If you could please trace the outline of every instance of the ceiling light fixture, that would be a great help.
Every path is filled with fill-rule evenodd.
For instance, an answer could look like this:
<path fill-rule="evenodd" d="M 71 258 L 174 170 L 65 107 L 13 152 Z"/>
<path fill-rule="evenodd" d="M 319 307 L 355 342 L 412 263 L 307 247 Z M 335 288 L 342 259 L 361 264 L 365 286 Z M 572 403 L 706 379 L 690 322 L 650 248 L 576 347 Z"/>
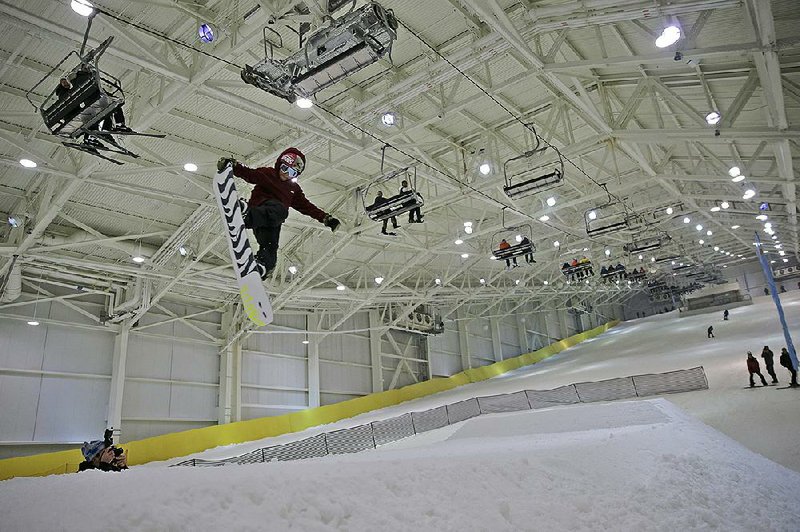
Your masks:
<path fill-rule="evenodd" d="M 691 221 L 692 220 L 688 217 L 684 217 L 683 222 L 685 224 L 689 224 Z"/>
<path fill-rule="evenodd" d="M 436 278 L 434 281 L 436 285 L 441 285 L 442 282 L 440 278 Z"/>
<path fill-rule="evenodd" d="M 181 245 L 178 250 L 180 255 L 185 257 L 188 253 L 187 248 L 182 245 Z"/>
<path fill-rule="evenodd" d="M 16 228 L 20 225 L 18 221 L 14 216 L 10 215 L 9 215 L 7 219 L 8 223 L 12 228 Z"/>
<path fill-rule="evenodd" d="M 344 285 L 340 284 L 338 284 L 336 288 L 338 291 L 342 291 L 346 290 L 346 287 Z"/>
<path fill-rule="evenodd" d="M 381 121 L 386 127 L 391 127 L 397 124 L 396 115 L 392 112 L 386 112 L 381 116 Z"/>
<path fill-rule="evenodd" d="M 760 221 L 766 221 L 768 218 L 768 216 L 764 214 L 759 214 L 761 215 L 757 215 L 755 218 Z"/>
<path fill-rule="evenodd" d="M 723 201 L 720 205 L 722 208 L 723 209 L 728 209 L 730 205 L 729 204 L 727 201 Z"/>
<path fill-rule="evenodd" d="M 19 160 L 19 162 L 23 167 L 28 168 L 33 168 L 37 167 L 37 163 L 35 161 L 25 158 Z"/>
<path fill-rule="evenodd" d="M 756 194 L 755 190 L 751 188 L 747 188 L 749 189 L 746 189 L 742 197 L 742 198 L 746 200 L 751 198 L 755 196 Z"/>
<path fill-rule="evenodd" d="M 467 259 L 469 256 L 469 254 L 467 253 L 463 253 L 462 255 L 461 253 L 461 258 L 463 259 Z"/>
<path fill-rule="evenodd" d="M 721 209 L 721 207 L 717 206 L 715 206 L 710 209 L 711 212 L 719 212 Z"/>
<path fill-rule="evenodd" d="M 597 217 L 597 215 L 595 211 L 593 210 L 588 213 L 589 220 L 595 220 Z"/>
<path fill-rule="evenodd" d="M 746 178 L 744 175 L 740 175 L 732 178 L 731 181 L 737 183 L 742 181 Z"/>
<path fill-rule="evenodd" d="M 715 111 L 710 111 L 705 117 L 706 122 L 710 125 L 715 125 L 720 122 L 721 118 L 721 114 L 719 112 Z"/>
<path fill-rule="evenodd" d="M 714 233 L 710 230 L 707 230 L 706 233 L 707 236 L 712 236 L 713 234 Z"/>
<path fill-rule="evenodd" d="M 384 278 L 380 276 L 377 277 L 376 276 L 374 280 L 376 284 L 380 285 L 384 280 Z"/>
<path fill-rule="evenodd" d="M 560 242 L 557 240 L 553 242 L 554 247 L 558 247 L 560 246 Z"/>
<path fill-rule="evenodd" d="M 298 273 L 298 269 L 296 266 L 292 265 L 288 267 L 288 269 L 289 273 L 293 275 Z"/>
<path fill-rule="evenodd" d="M 737 166 L 732 166 L 728 171 L 729 176 L 732 177 L 736 177 L 742 174 L 739 167 Z"/>
<path fill-rule="evenodd" d="M 551 207 L 556 205 L 556 201 L 555 197 L 549 197 L 548 199 L 547 197 L 546 204 Z"/>
<path fill-rule="evenodd" d="M 655 41 L 655 45 L 659 48 L 664 48 L 676 43 L 681 37 L 681 32 L 680 28 L 674 25 L 669 25 L 671 26 L 666 27 Z"/>
<path fill-rule="evenodd" d="M 459 245 L 463 244 L 464 241 L 463 240 L 459 238 L 454 241 L 455 245 Z"/>
<path fill-rule="evenodd" d="M 192 163 L 186 163 L 183 167 L 185 171 L 194 172 L 198 170 L 198 166 L 196 164 Z"/>
<path fill-rule="evenodd" d="M 542 215 L 539 219 L 540 221 L 545 222 L 549 221 L 550 217 L 547 215 Z"/>
<path fill-rule="evenodd" d="M 473 230 L 471 221 L 465 221 L 464 224 L 464 230 L 466 234 L 472 234 Z"/>
<path fill-rule="evenodd" d="M 309 343 L 309 341 L 307 340 L 302 340 L 302 342 L 301 343 L 305 345 L 308 345 Z"/>
<path fill-rule="evenodd" d="M 611 252 L 610 249 L 605 249 L 605 252 L 604 252 L 607 257 L 610 256 Z"/>
<path fill-rule="evenodd" d="M 666 212 L 667 215 L 670 215 L 674 212 L 672 207 L 667 207 L 665 212 Z"/>
<path fill-rule="evenodd" d="M 486 282 L 484 278 L 480 278 L 479 280 L 480 284 L 485 284 Z"/>
<path fill-rule="evenodd" d="M 483 162 L 479 167 L 479 172 L 483 175 L 488 175 L 491 171 L 491 167 L 489 163 L 487 162 Z"/>
<path fill-rule="evenodd" d="M 700 239 L 699 242 L 700 245 L 703 245 L 705 243 L 703 239 Z"/>
<path fill-rule="evenodd" d="M 302 109 L 307 109 L 312 108 L 314 104 L 312 100 L 308 98 L 302 97 L 298 97 L 295 102 L 298 107 Z"/>
<path fill-rule="evenodd" d="M 739 225 L 735 225 L 731 226 L 731 229 L 735 229 L 734 230 L 739 228 L 741 226 Z"/>
<path fill-rule="evenodd" d="M 198 28 L 198 35 L 201 41 L 202 42 L 207 44 L 213 42 L 214 38 L 214 32 L 211 26 L 207 23 L 202 23 Z"/>
<path fill-rule="evenodd" d="M 81 16 L 86 17 L 90 16 L 94 10 L 92 4 L 87 0 L 71 0 L 70 7 L 71 5 L 72 10 Z"/>
<path fill-rule="evenodd" d="M 143 263 L 146 259 L 143 256 L 139 255 L 134 255 L 131 260 L 136 263 L 139 264 Z"/>
<path fill-rule="evenodd" d="M 698 231 L 702 231 L 703 227 L 701 224 L 697 224 L 696 226 L 696 230 Z"/>

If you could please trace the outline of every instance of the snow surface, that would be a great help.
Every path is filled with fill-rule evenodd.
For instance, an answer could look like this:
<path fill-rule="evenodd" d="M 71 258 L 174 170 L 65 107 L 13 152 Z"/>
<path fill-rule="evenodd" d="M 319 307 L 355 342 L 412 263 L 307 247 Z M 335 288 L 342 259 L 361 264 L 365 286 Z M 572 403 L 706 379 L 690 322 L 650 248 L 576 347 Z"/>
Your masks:
<path fill-rule="evenodd" d="M 204 468 L 165 468 L 164 463 L 141 466 L 119 474 L 92 471 L 71 475 L 14 479 L 0 483 L 0 531 L 79 530 L 349 530 L 500 530 L 800 530 L 800 470 L 798 389 L 747 388 L 746 349 L 758 354 L 765 343 L 777 354 L 784 343 L 771 299 L 757 297 L 753 306 L 734 309 L 728 322 L 721 321 L 721 313 L 680 318 L 673 313 L 627 322 L 601 336 L 533 366 L 493 379 L 298 434 L 210 450 L 194 456 L 218 458 L 242 454 L 247 450 L 452 402 L 463 398 L 528 389 L 547 389 L 570 383 L 704 365 L 711 390 L 672 395 L 660 399 L 581 405 L 507 414 L 487 415 L 355 455 L 340 455 L 305 461 Z M 795 339 L 800 328 L 800 292 L 784 294 L 784 307 Z M 788 371 L 776 365 L 781 387 L 788 383 Z M 705 339 L 705 329 L 713 323 L 717 339 Z"/>

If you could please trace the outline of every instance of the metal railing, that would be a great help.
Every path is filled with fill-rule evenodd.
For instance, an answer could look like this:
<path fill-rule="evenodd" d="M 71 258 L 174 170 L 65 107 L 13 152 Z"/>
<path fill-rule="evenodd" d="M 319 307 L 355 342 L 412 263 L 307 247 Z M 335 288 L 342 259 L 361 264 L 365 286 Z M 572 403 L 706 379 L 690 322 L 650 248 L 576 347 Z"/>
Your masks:
<path fill-rule="evenodd" d="M 188 459 L 172 466 L 188 466 L 209 467 L 277 461 L 288 461 L 320 457 L 328 455 L 354 453 L 370 449 L 408 437 L 443 427 L 485 414 L 520 411 L 563 405 L 617 400 L 706 389 L 708 385 L 703 366 L 656 374 L 644 374 L 598 381 L 571 384 L 548 390 L 524 390 L 507 394 L 476 397 L 427 410 L 407 413 L 402 415 L 349 428 L 320 434 L 293 442 L 258 449 L 242 455 L 220 460 Z"/>

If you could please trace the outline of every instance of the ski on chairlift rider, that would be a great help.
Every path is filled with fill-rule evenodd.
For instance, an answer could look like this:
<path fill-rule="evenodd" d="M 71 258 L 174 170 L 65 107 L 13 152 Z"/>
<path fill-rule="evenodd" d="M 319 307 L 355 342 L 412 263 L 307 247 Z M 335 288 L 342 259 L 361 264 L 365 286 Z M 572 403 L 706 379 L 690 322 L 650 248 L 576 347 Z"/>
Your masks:
<path fill-rule="evenodd" d="M 305 156 L 299 149 L 291 147 L 283 151 L 277 159 L 274 167 L 249 168 L 230 158 L 220 158 L 216 166 L 221 173 L 229 163 L 233 165 L 233 174 L 254 185 L 246 210 L 243 214 L 245 227 L 252 229 L 259 246 L 255 259 L 266 269 L 261 278 L 265 279 L 276 267 L 281 226 L 288 216 L 290 207 L 320 222 L 334 232 L 340 225 L 340 221 L 308 200 L 296 180 L 305 168 Z"/>

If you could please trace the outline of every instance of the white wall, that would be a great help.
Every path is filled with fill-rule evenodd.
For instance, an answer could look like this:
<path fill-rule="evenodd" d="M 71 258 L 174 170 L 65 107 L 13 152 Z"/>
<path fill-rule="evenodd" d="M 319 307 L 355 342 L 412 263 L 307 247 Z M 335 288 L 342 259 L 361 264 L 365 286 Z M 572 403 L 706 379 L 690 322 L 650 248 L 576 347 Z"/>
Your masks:
<path fill-rule="evenodd" d="M 445 333 L 431 337 L 399 330 L 383 331 L 370 330 L 370 313 L 363 310 L 339 325 L 340 334 L 317 335 L 342 319 L 338 314 L 278 313 L 269 331 L 252 334 L 241 342 L 241 358 L 235 378 L 231 401 L 236 414 L 231 419 L 246 419 L 285 414 L 317 404 L 325 405 L 439 376 L 445 376 L 528 352 L 608 320 L 600 315 L 573 316 L 565 310 L 540 310 L 531 305 L 493 307 L 491 318 L 471 318 L 482 311 L 478 307 L 444 319 Z M 60 303 L 37 303 L 36 314 L 42 325 L 33 328 L 25 324 L 34 306 L 0 307 L 0 440 L 0 456 L 19 455 L 43 450 L 32 443 L 77 442 L 99 438 L 108 424 L 116 331 Z M 151 309 L 129 333 L 122 399 L 121 438 L 123 442 L 155 435 L 216 424 L 220 415 L 220 384 L 221 314 L 213 310 L 182 321 L 173 317 L 197 314 L 203 310 L 178 304 L 164 303 Z M 99 295 L 93 302 L 73 301 L 89 314 L 99 316 L 105 306 Z M 316 342 L 319 356 L 318 374 L 308 360 Z M 460 322 L 468 352 L 462 352 Z M 604 310 L 619 312 L 613 304 Z"/>

